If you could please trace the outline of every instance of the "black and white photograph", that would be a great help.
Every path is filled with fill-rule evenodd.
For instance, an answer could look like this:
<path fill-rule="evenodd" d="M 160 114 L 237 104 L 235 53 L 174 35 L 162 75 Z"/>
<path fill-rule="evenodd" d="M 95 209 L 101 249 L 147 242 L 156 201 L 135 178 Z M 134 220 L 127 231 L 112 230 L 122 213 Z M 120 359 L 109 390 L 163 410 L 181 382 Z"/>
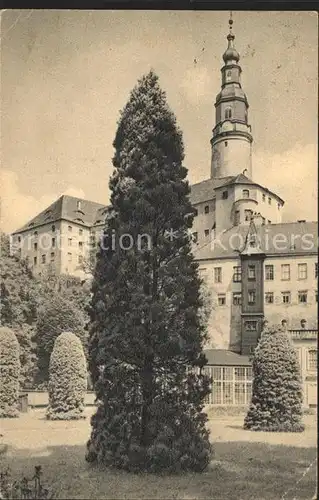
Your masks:
<path fill-rule="evenodd" d="M 1 16 L 0 323 L 0 499 L 235 500 L 313 500 L 317 498 L 318 192 L 318 13 L 310 11 L 236 10 L 69 10 L 63 9 L 3 9 Z"/>

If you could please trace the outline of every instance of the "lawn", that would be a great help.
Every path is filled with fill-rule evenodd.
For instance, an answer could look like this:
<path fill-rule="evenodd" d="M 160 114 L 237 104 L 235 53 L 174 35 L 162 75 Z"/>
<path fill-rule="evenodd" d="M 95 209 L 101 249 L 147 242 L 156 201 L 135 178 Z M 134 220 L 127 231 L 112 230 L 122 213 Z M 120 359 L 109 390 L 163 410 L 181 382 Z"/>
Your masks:
<path fill-rule="evenodd" d="M 44 483 L 54 491 L 55 498 L 68 499 L 202 499 L 255 499 L 287 499 L 310 499 L 314 497 L 316 480 L 316 417 L 309 415 L 304 417 L 306 432 L 299 434 L 258 433 L 242 430 L 243 417 L 222 417 L 210 419 L 211 438 L 215 448 L 215 457 L 207 471 L 202 474 L 187 474 L 180 476 L 135 475 L 90 466 L 84 461 L 85 446 L 90 430 L 89 417 L 93 410 L 87 410 L 87 420 L 72 422 L 46 421 L 43 410 L 32 410 L 27 414 L 22 414 L 18 420 L 2 419 L 0 423 L 3 442 L 8 444 L 8 451 L 0 456 L 0 467 L 10 466 L 13 475 L 20 478 L 24 474 L 31 477 L 35 465 L 42 465 L 44 473 Z"/>

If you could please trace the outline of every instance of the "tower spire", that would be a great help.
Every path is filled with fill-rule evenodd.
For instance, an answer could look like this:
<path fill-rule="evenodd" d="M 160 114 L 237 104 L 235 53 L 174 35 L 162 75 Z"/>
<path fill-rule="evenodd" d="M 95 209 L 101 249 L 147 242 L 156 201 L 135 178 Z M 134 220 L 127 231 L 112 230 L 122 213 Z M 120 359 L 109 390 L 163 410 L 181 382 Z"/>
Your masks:
<path fill-rule="evenodd" d="M 215 126 L 213 130 L 213 135 L 211 139 L 212 153 L 211 174 L 212 178 L 218 178 L 236 175 L 245 169 L 249 178 L 252 178 L 251 151 L 251 144 L 253 139 L 251 133 L 251 128 L 248 122 L 248 103 L 246 95 L 241 86 L 241 68 L 239 64 L 240 56 L 234 45 L 235 36 L 233 33 L 233 15 L 231 11 L 228 22 L 228 32 L 227 37 L 228 45 L 226 50 L 223 55 L 224 65 L 221 69 L 222 77 L 222 81 L 221 90 L 216 98 L 215 107 Z"/>

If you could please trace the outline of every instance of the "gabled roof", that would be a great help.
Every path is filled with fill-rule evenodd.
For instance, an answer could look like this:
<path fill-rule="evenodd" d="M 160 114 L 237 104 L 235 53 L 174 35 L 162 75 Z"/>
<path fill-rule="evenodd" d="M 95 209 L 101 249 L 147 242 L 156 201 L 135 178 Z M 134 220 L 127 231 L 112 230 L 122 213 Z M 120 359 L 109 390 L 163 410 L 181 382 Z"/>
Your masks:
<path fill-rule="evenodd" d="M 239 184 L 246 185 L 250 185 L 258 187 L 262 189 L 266 192 L 270 194 L 280 200 L 282 204 L 284 204 L 284 200 L 275 193 L 267 188 L 255 182 L 242 173 L 239 174 L 231 177 L 225 182 L 215 187 L 215 189 L 217 189 L 221 187 L 224 187 Z"/>
<path fill-rule="evenodd" d="M 97 210 L 95 216 L 93 223 L 93 227 L 98 226 L 104 225 L 106 213 L 108 208 L 108 206 L 103 206 Z"/>
<path fill-rule="evenodd" d="M 35 228 L 44 224 L 52 223 L 62 219 L 85 226 L 91 226 L 95 219 L 97 210 L 105 207 L 104 205 L 94 202 L 66 195 L 62 195 L 59 199 L 19 229 L 12 234 L 14 234 Z"/>
<path fill-rule="evenodd" d="M 318 222 L 289 222 L 287 223 L 273 224 L 256 226 L 256 233 L 260 250 L 264 252 L 266 256 L 284 255 L 302 255 L 317 254 L 318 232 Z M 239 225 L 215 235 L 215 239 L 203 245 L 198 245 L 194 247 L 193 252 L 196 259 L 203 260 L 230 258 L 239 257 L 244 248 L 249 228 L 247 225 Z"/>
<path fill-rule="evenodd" d="M 229 350 L 223 349 L 209 349 L 203 351 L 207 359 L 207 365 L 220 366 L 218 365 L 227 366 L 252 366 L 248 356 L 235 353 Z"/>

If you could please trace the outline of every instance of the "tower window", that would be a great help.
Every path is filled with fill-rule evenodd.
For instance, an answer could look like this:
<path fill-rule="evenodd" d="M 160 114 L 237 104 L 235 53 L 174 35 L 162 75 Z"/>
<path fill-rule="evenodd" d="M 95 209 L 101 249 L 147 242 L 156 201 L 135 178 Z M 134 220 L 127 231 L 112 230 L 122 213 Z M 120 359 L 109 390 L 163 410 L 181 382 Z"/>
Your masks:
<path fill-rule="evenodd" d="M 204 209 L 205 214 L 208 214 L 209 212 L 209 205 L 206 205 Z"/>
<path fill-rule="evenodd" d="M 230 81 L 232 76 L 232 74 L 231 70 L 228 70 L 226 73 L 226 81 Z"/>
<path fill-rule="evenodd" d="M 247 331 L 257 331 L 257 321 L 254 321 L 250 320 L 245 322 L 245 326 Z"/>
<path fill-rule="evenodd" d="M 251 280 L 255 280 L 256 278 L 256 270 L 255 265 L 249 265 L 248 268 L 248 279 Z"/>
<path fill-rule="evenodd" d="M 252 290 L 248 291 L 248 304 L 250 305 L 254 305 L 256 301 L 256 294 L 255 290 Z"/>
<path fill-rule="evenodd" d="M 52 229 L 51 227 L 53 233 L 54 231 L 55 233 L 55 225 L 52 225 Z"/>
<path fill-rule="evenodd" d="M 262 201 L 265 202 L 266 200 L 266 195 L 264 194 L 262 194 Z"/>
<path fill-rule="evenodd" d="M 271 201 L 272 201 L 270 196 L 269 198 L 268 196 L 268 204 L 271 205 Z"/>
<path fill-rule="evenodd" d="M 226 147 L 228 146 L 228 142 L 226 140 L 224 144 L 225 144 L 225 148 Z"/>
<path fill-rule="evenodd" d="M 225 119 L 230 119 L 232 116 L 232 109 L 230 108 L 226 108 L 225 111 Z"/>
<path fill-rule="evenodd" d="M 222 194 L 222 199 L 227 199 L 228 197 L 228 191 L 224 191 Z"/>
<path fill-rule="evenodd" d="M 233 305 L 238 306 L 240 306 L 242 302 L 241 299 L 241 294 L 240 292 L 236 292 L 234 293 L 233 294 Z"/>
<path fill-rule="evenodd" d="M 234 269 L 233 280 L 235 282 L 241 282 L 241 266 L 234 266 L 233 271 Z"/>
<path fill-rule="evenodd" d="M 244 211 L 245 217 L 245 221 L 251 221 L 252 217 L 252 210 L 249 209 Z"/>
<path fill-rule="evenodd" d="M 240 211 L 238 210 L 235 211 L 234 224 L 235 226 L 239 225 L 240 221 Z"/>
<path fill-rule="evenodd" d="M 209 235 L 209 229 L 205 229 L 204 231 L 205 237 L 208 237 Z"/>
<path fill-rule="evenodd" d="M 248 189 L 244 189 L 242 192 L 243 199 L 244 198 L 249 198 L 249 191 Z"/>

